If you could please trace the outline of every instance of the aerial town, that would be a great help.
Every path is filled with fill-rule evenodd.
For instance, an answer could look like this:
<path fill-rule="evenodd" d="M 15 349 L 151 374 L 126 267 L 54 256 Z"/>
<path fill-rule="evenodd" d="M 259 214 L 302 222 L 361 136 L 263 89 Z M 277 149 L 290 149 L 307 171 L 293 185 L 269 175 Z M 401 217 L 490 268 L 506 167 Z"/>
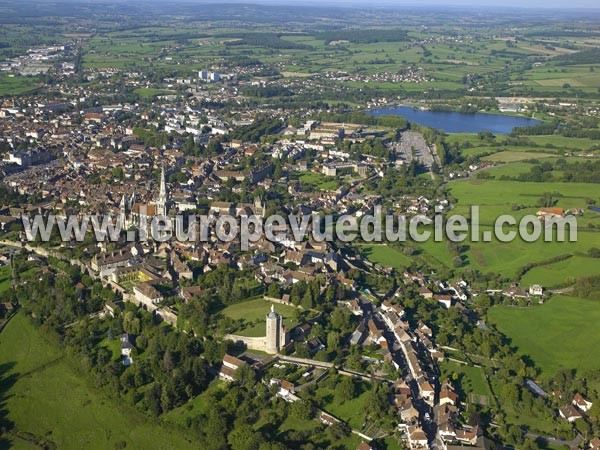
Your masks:
<path fill-rule="evenodd" d="M 229 8 L 216 7 L 206 32 L 196 34 L 181 16 L 164 10 L 150 12 L 139 30 L 126 14 L 109 27 L 102 19 L 74 16 L 75 29 L 37 45 L 18 45 L 19 33 L 28 25 L 16 20 L 14 42 L 0 59 L 0 448 L 198 448 L 263 450 L 262 449 L 600 449 L 600 360 L 592 349 L 599 343 L 600 21 L 570 19 L 577 29 L 539 39 L 536 15 L 515 32 L 515 38 L 490 16 L 496 36 L 453 16 L 450 35 L 435 16 L 415 15 L 417 22 L 386 35 L 377 27 L 361 25 L 351 9 L 341 18 L 356 35 L 344 28 L 303 28 L 283 12 L 292 34 L 277 33 L 277 14 L 254 17 L 263 32 L 230 32 Z M 466 223 L 481 225 L 483 239 L 378 242 L 364 237 L 317 239 L 328 233 L 313 221 L 302 231 L 300 240 L 288 222 L 275 238 L 266 233 L 246 241 L 215 237 L 223 219 L 265 220 L 274 214 L 300 221 L 303 216 L 348 218 L 360 224 L 380 212 L 427 225 L 456 214 L 467 216 Z M 519 229 L 517 222 L 497 227 L 492 221 L 502 214 L 533 220 L 555 238 L 554 221 L 577 222 L 576 240 L 570 242 L 501 242 L 485 233 Z M 177 218 L 196 232 L 193 239 L 141 239 L 155 218 Z M 103 234 L 119 223 L 116 239 L 98 239 L 89 223 L 68 239 L 61 238 L 68 218 L 105 217 Z M 70 432 L 49 418 L 62 415 L 61 399 L 82 410 Z M 31 234 L 32 218 L 55 223 L 47 238 Z M 22 386 L 28 376 L 74 381 L 39 387 Z M 492 117 L 517 120 L 505 131 L 485 122 Z M 441 114 L 440 126 L 420 122 L 422 115 Z M 109 433 L 90 431 L 91 416 Z M 448 131 L 464 115 L 464 130 Z M 204 237 L 196 220 L 201 216 L 209 233 Z M 45 419 L 26 419 L 38 407 Z M 441 70 L 461 70 L 444 80 Z M 477 118 L 485 122 L 480 130 L 471 130 Z M 436 26 L 418 25 L 422 16 Z"/>

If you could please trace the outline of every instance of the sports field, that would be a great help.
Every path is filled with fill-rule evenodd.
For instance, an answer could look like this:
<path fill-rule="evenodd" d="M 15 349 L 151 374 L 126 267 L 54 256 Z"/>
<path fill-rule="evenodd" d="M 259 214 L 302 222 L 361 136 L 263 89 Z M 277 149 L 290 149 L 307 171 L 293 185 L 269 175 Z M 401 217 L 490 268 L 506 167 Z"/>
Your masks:
<path fill-rule="evenodd" d="M 15 425 L 6 436 L 10 448 L 42 448 L 34 442 L 53 443 L 57 449 L 98 449 L 117 448 L 125 443 L 127 448 L 183 449 L 194 448 L 192 442 L 177 429 L 151 421 L 135 412 L 124 413 L 71 369 L 61 350 L 47 343 L 24 315 L 19 312 L 0 334 L 0 417 Z"/>
<path fill-rule="evenodd" d="M 600 318 L 600 302 L 557 295 L 544 305 L 535 307 L 521 308 L 506 306 L 497 306 L 490 309 L 488 313 L 489 322 L 510 339 L 512 345 L 516 347 L 520 353 L 531 358 L 542 371 L 544 376 L 551 376 L 559 369 L 564 368 L 581 370 L 600 369 L 600 353 L 592 350 L 600 347 L 600 335 L 597 331 Z"/>

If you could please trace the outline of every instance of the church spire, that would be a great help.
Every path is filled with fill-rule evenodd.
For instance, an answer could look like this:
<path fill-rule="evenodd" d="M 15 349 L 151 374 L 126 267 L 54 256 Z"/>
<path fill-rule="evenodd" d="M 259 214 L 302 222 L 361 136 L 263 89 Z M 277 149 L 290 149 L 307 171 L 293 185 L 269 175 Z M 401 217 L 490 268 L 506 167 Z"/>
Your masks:
<path fill-rule="evenodd" d="M 167 203 L 167 197 L 165 177 L 164 164 L 161 169 L 161 173 L 160 186 L 158 198 L 156 204 L 156 215 L 166 215 L 167 211 L 166 209 Z"/>

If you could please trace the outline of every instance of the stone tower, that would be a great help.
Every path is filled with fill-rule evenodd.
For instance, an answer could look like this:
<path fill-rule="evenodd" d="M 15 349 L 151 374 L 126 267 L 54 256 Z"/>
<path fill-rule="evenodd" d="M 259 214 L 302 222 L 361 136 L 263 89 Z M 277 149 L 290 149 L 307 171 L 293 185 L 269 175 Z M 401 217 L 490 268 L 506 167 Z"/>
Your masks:
<path fill-rule="evenodd" d="M 266 345 L 265 350 L 269 353 L 277 353 L 280 349 L 280 345 L 282 333 L 282 316 L 274 312 L 274 305 L 272 305 L 271 310 L 266 317 Z"/>
<path fill-rule="evenodd" d="M 260 216 L 265 219 L 266 206 L 261 197 L 255 197 L 254 202 L 254 208 L 255 214 Z"/>
<path fill-rule="evenodd" d="M 167 212 L 167 201 L 168 201 L 167 197 L 165 177 L 164 167 L 163 165 L 161 171 L 160 188 L 158 198 L 156 202 L 156 215 L 161 215 L 166 216 Z"/>
<path fill-rule="evenodd" d="M 125 194 L 123 194 L 121 201 L 119 206 L 120 212 L 119 218 L 121 222 L 121 226 L 124 227 L 126 226 L 126 217 L 128 210 L 127 206 L 127 202 Z"/>

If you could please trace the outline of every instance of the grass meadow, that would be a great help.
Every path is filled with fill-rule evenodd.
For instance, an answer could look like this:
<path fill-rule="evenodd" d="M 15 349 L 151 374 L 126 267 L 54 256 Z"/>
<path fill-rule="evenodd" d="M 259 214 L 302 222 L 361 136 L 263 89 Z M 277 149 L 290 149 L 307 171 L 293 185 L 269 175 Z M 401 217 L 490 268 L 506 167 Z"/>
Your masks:
<path fill-rule="evenodd" d="M 483 368 L 460 364 L 446 359 L 441 365 L 442 379 L 452 379 L 452 375 L 456 374 L 461 389 L 465 394 L 472 393 L 481 396 L 488 396 L 491 394 L 483 372 Z"/>
<path fill-rule="evenodd" d="M 183 449 L 194 448 L 192 442 L 177 429 L 151 420 L 132 411 L 127 413 L 116 407 L 104 394 L 97 391 L 72 369 L 65 358 L 62 349 L 47 343 L 24 315 L 19 312 L 8 324 L 0 334 L 0 400 L 7 419 L 14 424 L 13 430 L 7 436 L 11 448 L 39 448 L 30 441 L 36 439 L 53 442 L 59 449 L 107 449 L 125 441 L 127 448 Z M 24 439 L 18 436 L 30 437 Z"/>
<path fill-rule="evenodd" d="M 543 305 L 523 308 L 508 306 L 495 306 L 488 311 L 488 322 L 510 339 L 512 344 L 521 354 L 531 358 L 542 372 L 543 376 L 552 376 L 559 368 L 585 370 L 600 368 L 600 353 L 589 350 L 600 347 L 600 335 L 597 331 L 597 325 L 600 320 L 600 302 L 563 296 L 556 296 Z"/>
<path fill-rule="evenodd" d="M 245 301 L 228 306 L 222 312 L 222 314 L 229 317 L 234 320 L 244 320 L 245 326 L 235 333 L 243 336 L 254 337 L 265 336 L 266 316 L 273 305 L 277 313 L 282 315 L 284 320 L 284 326 L 290 328 L 297 325 L 296 319 L 296 308 L 290 306 L 268 302 L 261 298 Z"/>
<path fill-rule="evenodd" d="M 410 257 L 405 255 L 398 249 L 385 244 L 374 244 L 370 245 L 361 245 L 361 252 L 373 263 L 397 269 L 404 269 L 410 266 L 411 262 Z"/>

